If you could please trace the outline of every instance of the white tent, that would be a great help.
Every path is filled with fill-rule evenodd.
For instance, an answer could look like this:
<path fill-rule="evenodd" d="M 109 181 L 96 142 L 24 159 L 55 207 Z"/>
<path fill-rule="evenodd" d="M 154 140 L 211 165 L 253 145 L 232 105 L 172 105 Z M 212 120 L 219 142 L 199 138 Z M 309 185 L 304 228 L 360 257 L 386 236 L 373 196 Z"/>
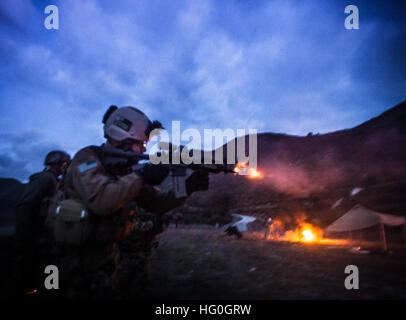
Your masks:
<path fill-rule="evenodd" d="M 387 225 L 394 226 L 398 226 L 406 224 L 406 217 L 402 217 L 386 214 L 371 210 L 362 206 L 357 204 L 350 210 L 327 227 L 325 231 L 334 232 L 338 232 L 351 231 L 363 229 L 371 227 L 382 223 Z"/>
<path fill-rule="evenodd" d="M 358 204 L 331 224 L 326 229 L 327 232 L 352 232 L 352 231 L 365 229 L 373 226 L 380 225 L 381 229 L 381 234 L 383 242 L 384 247 L 385 251 L 387 248 L 384 225 L 395 226 L 400 226 L 404 225 L 405 227 L 404 231 L 406 232 L 406 217 L 397 216 L 386 214 L 371 210 L 362 206 Z"/>

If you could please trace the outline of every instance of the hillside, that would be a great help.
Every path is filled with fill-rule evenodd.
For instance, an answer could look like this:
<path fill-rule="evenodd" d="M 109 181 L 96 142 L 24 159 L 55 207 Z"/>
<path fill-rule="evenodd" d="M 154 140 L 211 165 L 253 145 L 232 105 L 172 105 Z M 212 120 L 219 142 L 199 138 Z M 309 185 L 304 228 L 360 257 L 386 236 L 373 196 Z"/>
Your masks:
<path fill-rule="evenodd" d="M 322 226 L 331 222 L 358 203 L 375 210 L 397 215 L 406 215 L 406 147 L 406 101 L 390 109 L 380 115 L 353 128 L 320 135 L 294 136 L 270 133 L 263 133 L 257 135 L 258 167 L 262 175 L 261 179 L 249 179 L 245 176 L 240 176 L 219 174 L 211 176 L 210 191 L 195 193 L 180 211 L 187 214 L 189 208 L 203 208 L 199 217 L 196 213 L 189 217 L 185 217 L 187 222 L 217 223 L 227 223 L 230 219 L 222 216 L 228 211 L 255 215 L 264 219 L 268 216 L 277 216 L 289 219 L 298 215 L 319 221 Z M 0 191 L 1 221 L 13 220 L 13 208 L 24 186 L 15 179 L 0 179 Z M 230 145 L 236 141 L 232 140 L 222 148 L 225 156 Z M 245 142 L 248 153 L 248 137 L 241 137 Z"/>
<path fill-rule="evenodd" d="M 320 135 L 310 135 L 303 137 L 269 133 L 257 134 L 258 156 L 258 167 L 262 175 L 262 179 L 248 179 L 242 176 L 221 175 L 211 176 L 211 188 L 209 192 L 195 195 L 191 203 L 208 203 L 212 196 L 221 193 L 231 198 L 232 211 L 260 215 L 289 215 L 304 214 L 312 218 L 316 218 L 326 225 L 357 203 L 388 213 L 406 215 L 406 200 L 404 196 L 406 189 L 406 129 L 406 101 L 390 109 L 380 115 L 353 128 Z M 235 143 L 235 139 L 224 146 L 224 156 L 231 143 Z M 248 151 L 248 136 L 237 139 L 244 139 Z"/>

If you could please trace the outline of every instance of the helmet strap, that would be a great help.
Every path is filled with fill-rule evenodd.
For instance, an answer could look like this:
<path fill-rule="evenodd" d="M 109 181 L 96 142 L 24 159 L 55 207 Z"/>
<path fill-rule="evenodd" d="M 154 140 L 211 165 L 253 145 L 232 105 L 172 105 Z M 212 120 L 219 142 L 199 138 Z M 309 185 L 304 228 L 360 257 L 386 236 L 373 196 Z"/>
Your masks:
<path fill-rule="evenodd" d="M 109 138 L 108 137 L 107 143 L 106 143 L 108 148 L 110 145 L 111 147 L 116 148 L 118 148 L 124 151 L 131 151 L 133 142 L 132 141 L 128 139 L 121 141 L 117 141 L 113 139 Z"/>

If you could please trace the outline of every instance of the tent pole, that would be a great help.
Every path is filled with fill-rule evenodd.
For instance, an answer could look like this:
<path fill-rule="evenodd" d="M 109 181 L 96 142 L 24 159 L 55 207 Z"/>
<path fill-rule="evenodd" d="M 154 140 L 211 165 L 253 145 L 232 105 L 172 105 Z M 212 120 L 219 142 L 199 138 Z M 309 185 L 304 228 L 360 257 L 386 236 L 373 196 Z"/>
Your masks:
<path fill-rule="evenodd" d="M 382 238 L 384 251 L 387 251 L 387 244 L 385 232 L 384 225 L 383 223 L 380 224 L 381 238 Z"/>
<path fill-rule="evenodd" d="M 404 224 L 403 229 L 404 243 L 404 247 L 406 250 L 406 224 Z"/>

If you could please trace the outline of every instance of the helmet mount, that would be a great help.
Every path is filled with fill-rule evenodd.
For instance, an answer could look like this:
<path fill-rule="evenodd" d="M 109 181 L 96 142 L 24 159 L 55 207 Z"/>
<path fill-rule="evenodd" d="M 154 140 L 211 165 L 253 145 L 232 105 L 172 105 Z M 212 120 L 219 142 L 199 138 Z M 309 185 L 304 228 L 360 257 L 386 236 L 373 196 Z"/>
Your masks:
<path fill-rule="evenodd" d="M 104 115 L 102 120 L 105 138 L 112 140 L 119 143 L 129 140 L 148 141 L 151 131 L 159 128 L 163 128 L 159 121 L 155 121 L 151 122 L 147 116 L 140 110 L 131 106 L 118 108 L 117 106 L 111 105 Z"/>

